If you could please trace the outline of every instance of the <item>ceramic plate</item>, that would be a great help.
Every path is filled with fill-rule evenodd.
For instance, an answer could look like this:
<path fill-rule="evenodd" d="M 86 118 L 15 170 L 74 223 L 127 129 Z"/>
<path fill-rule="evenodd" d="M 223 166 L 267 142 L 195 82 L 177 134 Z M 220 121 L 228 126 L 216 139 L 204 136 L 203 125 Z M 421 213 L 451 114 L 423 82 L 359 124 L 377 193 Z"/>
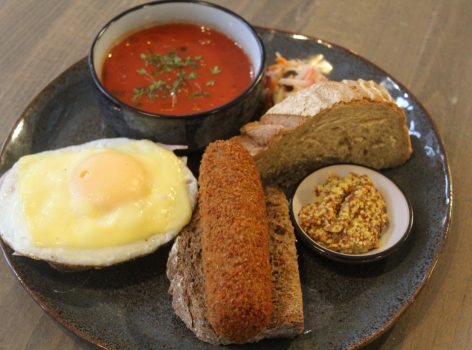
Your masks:
<path fill-rule="evenodd" d="M 414 152 L 412 158 L 403 166 L 382 172 L 407 193 L 414 211 L 415 221 L 410 236 L 400 250 L 381 261 L 359 267 L 333 262 L 317 255 L 300 243 L 298 248 L 305 314 L 305 334 L 293 339 L 266 340 L 254 345 L 248 345 L 240 348 L 277 349 L 337 349 L 361 347 L 388 329 L 413 301 L 432 272 L 447 234 L 451 209 L 451 187 L 449 170 L 443 146 L 427 112 L 409 91 L 388 74 L 363 58 L 341 47 L 313 38 L 270 30 L 258 29 L 266 46 L 268 61 L 273 62 L 276 50 L 287 57 L 305 57 L 320 53 L 334 66 L 329 79 L 372 79 L 384 85 L 399 105 L 406 109 Z M 198 340 L 173 313 L 165 273 L 166 258 L 170 247 L 166 246 L 150 256 L 122 265 L 98 271 L 65 274 L 53 270 L 47 264 L 12 255 L 11 250 L 2 245 L 6 260 L 19 280 L 37 303 L 56 320 L 79 336 L 105 348 L 213 349 L 213 347 Z M 5 143 L 0 159 L 0 173 L 5 172 L 20 156 L 115 135 L 103 127 L 92 83 L 84 58 L 66 71 L 41 92 L 25 111 Z M 191 166 L 196 169 L 199 159 L 195 156 L 191 161 Z"/>

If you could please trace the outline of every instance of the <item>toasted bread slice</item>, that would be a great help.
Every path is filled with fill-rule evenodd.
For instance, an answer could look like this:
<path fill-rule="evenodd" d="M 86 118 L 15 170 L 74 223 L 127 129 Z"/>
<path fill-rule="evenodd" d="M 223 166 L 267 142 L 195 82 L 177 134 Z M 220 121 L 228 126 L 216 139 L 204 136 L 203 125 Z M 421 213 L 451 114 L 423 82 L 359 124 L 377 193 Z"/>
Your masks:
<path fill-rule="evenodd" d="M 268 327 L 250 341 L 254 342 L 266 338 L 295 336 L 303 332 L 304 326 L 302 297 L 298 266 L 294 232 L 289 218 L 288 205 L 286 198 L 282 191 L 274 187 L 269 187 L 265 189 L 266 202 L 269 220 L 269 227 L 270 241 L 269 245 L 272 276 L 272 294 L 273 310 Z M 167 267 L 167 275 L 170 281 L 170 287 L 169 292 L 172 296 L 172 304 L 175 311 L 185 324 L 200 339 L 211 344 L 227 344 L 231 342 L 215 333 L 205 316 L 207 311 L 204 298 L 204 276 L 202 266 L 198 207 L 194 214 L 192 221 L 180 234 L 174 243 L 169 256 Z"/>
<path fill-rule="evenodd" d="M 342 162 L 356 163 L 379 169 L 397 166 L 409 159 L 412 149 L 404 111 L 396 105 L 392 98 L 384 87 L 372 81 L 359 80 L 338 82 L 332 81 L 320 82 L 287 98 L 273 107 L 258 121 L 247 124 L 241 129 L 241 135 L 233 138 L 247 148 L 254 157 L 264 183 L 269 184 L 276 184 L 286 189 L 297 182 L 310 172 L 324 165 Z"/>

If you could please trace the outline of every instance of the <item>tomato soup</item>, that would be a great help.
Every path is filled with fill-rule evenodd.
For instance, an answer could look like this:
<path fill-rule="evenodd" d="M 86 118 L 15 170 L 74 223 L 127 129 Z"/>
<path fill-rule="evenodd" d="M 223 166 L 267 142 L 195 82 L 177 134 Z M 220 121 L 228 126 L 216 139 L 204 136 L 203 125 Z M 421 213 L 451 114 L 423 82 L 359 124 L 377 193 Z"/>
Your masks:
<path fill-rule="evenodd" d="M 254 72 L 248 57 L 235 42 L 223 34 L 207 27 L 184 23 L 173 23 L 156 26 L 139 31 L 127 37 L 111 49 L 104 63 L 102 77 L 102 83 L 107 90 L 120 101 L 145 111 L 164 114 L 188 114 L 201 112 L 225 104 L 245 91 L 254 79 Z"/>

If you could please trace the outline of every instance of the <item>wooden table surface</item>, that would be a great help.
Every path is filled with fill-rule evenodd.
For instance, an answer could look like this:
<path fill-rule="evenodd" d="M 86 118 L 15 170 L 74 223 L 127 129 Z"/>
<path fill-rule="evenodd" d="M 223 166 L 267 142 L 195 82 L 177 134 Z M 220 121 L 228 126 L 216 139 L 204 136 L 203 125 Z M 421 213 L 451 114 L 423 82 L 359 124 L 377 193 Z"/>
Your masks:
<path fill-rule="evenodd" d="M 472 349 L 472 235 L 470 231 L 472 207 L 470 197 L 472 190 L 472 19 L 472 2 L 468 0 L 400 0 L 386 1 L 363 0 L 355 1 L 329 0 L 229 1 L 216 2 L 237 12 L 253 24 L 312 35 L 344 46 L 364 56 L 390 73 L 410 89 L 429 111 L 444 142 L 453 178 L 454 199 L 453 218 L 446 246 L 431 278 L 417 299 L 388 333 L 367 347 L 371 349 Z M 93 38 L 103 23 L 121 11 L 144 1 L 88 0 L 73 1 L 57 0 L 0 0 L 0 143 L 4 140 L 17 119 L 31 100 L 50 81 L 75 62 L 86 55 Z M 88 349 L 93 347 L 72 334 L 50 318 L 28 295 L 2 260 L 0 266 L 0 349 Z"/>

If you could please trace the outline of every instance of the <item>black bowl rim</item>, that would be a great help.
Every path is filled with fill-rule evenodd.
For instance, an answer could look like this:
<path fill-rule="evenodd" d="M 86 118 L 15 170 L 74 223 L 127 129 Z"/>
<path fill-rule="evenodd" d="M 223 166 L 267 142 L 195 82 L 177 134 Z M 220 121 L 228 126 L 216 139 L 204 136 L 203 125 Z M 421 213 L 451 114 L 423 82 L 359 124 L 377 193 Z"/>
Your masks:
<path fill-rule="evenodd" d="M 294 187 L 290 194 L 289 206 L 290 216 L 298 237 L 310 248 L 319 254 L 327 258 L 340 262 L 355 264 L 367 263 L 381 260 L 392 254 L 400 248 L 409 236 L 413 225 L 413 209 L 410 201 L 405 193 L 397 183 L 379 171 L 371 167 L 355 163 L 334 163 L 319 168 L 311 172 L 302 178 Z M 366 256 L 367 255 L 356 255 L 336 252 L 319 244 L 315 241 L 298 225 L 293 208 L 293 200 L 300 185 L 307 177 L 323 169 L 340 165 L 352 165 L 367 169 L 380 175 L 390 181 L 400 192 L 403 196 L 407 204 L 409 213 L 408 224 L 405 231 L 397 242 L 390 247 L 377 253 Z"/>
<path fill-rule="evenodd" d="M 162 1 L 158 0 L 145 3 L 128 9 L 115 16 L 102 27 L 94 38 L 88 56 L 88 67 L 95 85 L 98 89 L 100 93 L 122 109 L 135 112 L 134 117 L 158 119 L 186 119 L 205 118 L 219 113 L 238 104 L 242 101 L 249 97 L 263 79 L 266 65 L 265 63 L 266 57 L 265 48 L 261 39 L 252 25 L 242 17 L 234 12 L 224 7 L 215 4 L 200 0 L 191 1 L 187 0 L 166 0 Z M 94 62 L 94 50 L 96 43 L 113 23 L 130 13 L 147 6 L 152 6 L 165 4 L 169 3 L 188 3 L 210 7 L 214 8 L 227 13 L 238 20 L 249 29 L 259 46 L 261 63 L 258 72 L 256 73 L 252 82 L 242 93 L 231 100 L 212 109 L 200 112 L 189 114 L 164 114 L 148 112 L 125 103 L 119 100 L 105 89 L 96 73 Z"/>

